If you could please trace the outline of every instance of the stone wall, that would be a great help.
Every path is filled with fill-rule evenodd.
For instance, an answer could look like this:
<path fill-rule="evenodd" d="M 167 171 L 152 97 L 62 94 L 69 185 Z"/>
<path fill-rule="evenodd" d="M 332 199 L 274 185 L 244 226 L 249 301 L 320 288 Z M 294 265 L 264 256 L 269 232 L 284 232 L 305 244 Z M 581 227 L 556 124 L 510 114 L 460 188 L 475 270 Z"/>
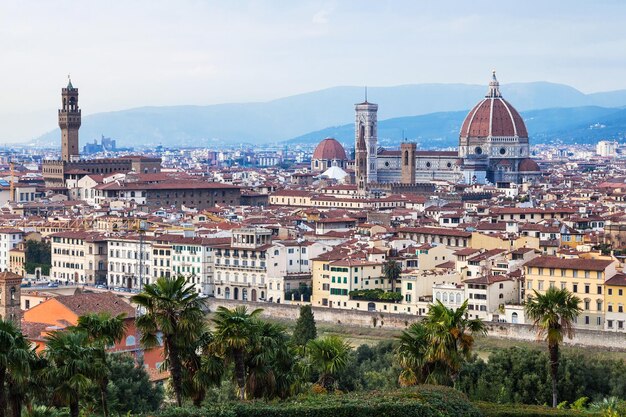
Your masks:
<path fill-rule="evenodd" d="M 402 330 L 412 323 L 419 320 L 419 316 L 404 314 L 398 314 L 349 310 L 320 307 L 312 307 L 315 318 L 318 322 L 362 327 L 392 329 Z M 250 309 L 262 308 L 264 317 L 287 320 L 296 320 L 299 315 L 299 305 L 246 302 L 208 298 L 208 306 L 210 311 L 214 311 L 220 306 L 231 308 L 240 305 L 245 305 Z M 571 344 L 594 347 L 603 347 L 609 349 L 626 350 L 626 333 L 618 333 L 581 329 L 577 330 L 573 340 L 565 340 L 565 344 Z M 530 325 L 505 323 L 496 323 L 486 322 L 489 336 L 494 337 L 525 341 L 537 341 L 536 332 L 532 330 Z"/>

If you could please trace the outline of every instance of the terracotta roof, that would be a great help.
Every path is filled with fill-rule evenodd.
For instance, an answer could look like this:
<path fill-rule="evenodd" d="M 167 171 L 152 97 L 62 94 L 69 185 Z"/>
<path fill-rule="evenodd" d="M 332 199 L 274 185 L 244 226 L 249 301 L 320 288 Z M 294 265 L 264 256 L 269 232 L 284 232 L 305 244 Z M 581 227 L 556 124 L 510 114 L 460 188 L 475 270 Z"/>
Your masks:
<path fill-rule="evenodd" d="M 84 315 L 90 313 L 95 313 L 106 312 L 112 315 L 116 315 L 124 313 L 128 317 L 135 317 L 135 309 L 124 300 L 110 292 L 103 292 L 101 293 L 83 293 L 67 296 L 61 296 L 54 298 L 60 303 L 64 305 L 78 316 Z"/>
<path fill-rule="evenodd" d="M 348 160 L 347 156 L 343 147 L 338 141 L 333 138 L 326 138 L 319 143 L 315 150 L 311 159 L 330 160 Z"/>
<path fill-rule="evenodd" d="M 590 259 L 570 258 L 569 259 L 547 256 L 541 256 L 531 260 L 525 264 L 525 266 L 534 267 L 568 269 L 573 269 L 597 271 L 602 271 L 605 269 L 615 261 L 609 260 Z"/>
<path fill-rule="evenodd" d="M 620 273 L 618 273 L 611 278 L 605 281 L 605 285 L 618 286 L 626 286 L 626 274 Z"/>

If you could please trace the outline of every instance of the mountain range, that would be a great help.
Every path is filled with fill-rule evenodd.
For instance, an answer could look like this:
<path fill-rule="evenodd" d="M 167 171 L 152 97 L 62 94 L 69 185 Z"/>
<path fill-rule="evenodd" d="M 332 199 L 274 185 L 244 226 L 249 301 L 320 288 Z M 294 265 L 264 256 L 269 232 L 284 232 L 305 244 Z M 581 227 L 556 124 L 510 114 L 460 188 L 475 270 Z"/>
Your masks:
<path fill-rule="evenodd" d="M 365 90 L 360 87 L 335 87 L 265 102 L 220 104 L 204 106 L 180 106 L 146 107 L 83 116 L 80 134 L 81 145 L 103 135 L 117 139 L 118 146 L 124 147 L 142 145 L 186 146 L 204 146 L 245 143 L 314 142 L 328 136 L 334 136 L 341 141 L 350 141 L 353 135 L 350 131 L 354 115 L 354 103 L 363 101 Z M 560 139 L 567 141 L 593 140 L 597 137 L 608 138 L 626 132 L 626 90 L 585 94 L 567 85 L 544 82 L 506 84 L 501 86 L 502 95 L 524 115 L 533 142 Z M 430 147 L 454 146 L 460 125 L 467 111 L 483 97 L 486 91 L 486 86 L 459 84 L 418 84 L 390 87 L 374 87 L 367 90 L 369 101 L 379 103 L 379 136 L 381 143 L 398 141 L 405 137 L 428 143 Z M 33 144 L 44 146 L 58 145 L 60 135 L 56 128 L 39 137 Z M 599 128 L 590 129 L 591 124 Z"/>

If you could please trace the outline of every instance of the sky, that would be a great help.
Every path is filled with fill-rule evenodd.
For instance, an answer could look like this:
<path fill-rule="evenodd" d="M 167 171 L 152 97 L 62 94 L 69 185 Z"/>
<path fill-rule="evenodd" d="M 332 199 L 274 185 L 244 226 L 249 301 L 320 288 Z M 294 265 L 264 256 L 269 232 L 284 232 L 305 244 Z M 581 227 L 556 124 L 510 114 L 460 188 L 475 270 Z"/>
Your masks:
<path fill-rule="evenodd" d="M 259 1 L 142 0 L 40 1 L 2 0 L 0 4 L 0 78 L 3 82 L 0 97 L 0 143 L 29 140 L 55 127 L 61 88 L 67 84 L 68 73 L 79 90 L 83 115 L 146 106 L 262 101 L 342 85 L 387 86 L 420 83 L 452 83 L 485 84 L 495 68 L 501 83 L 543 81 L 568 84 L 586 93 L 626 88 L 626 0 L 592 1 L 572 0 L 537 1 L 353 0 L 319 1 L 289 0 Z"/>

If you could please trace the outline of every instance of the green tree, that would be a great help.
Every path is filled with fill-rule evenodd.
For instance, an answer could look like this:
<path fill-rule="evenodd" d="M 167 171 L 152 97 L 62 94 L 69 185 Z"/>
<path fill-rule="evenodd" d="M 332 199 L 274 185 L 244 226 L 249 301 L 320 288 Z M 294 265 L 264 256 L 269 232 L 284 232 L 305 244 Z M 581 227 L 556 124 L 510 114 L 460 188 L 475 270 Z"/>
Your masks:
<path fill-rule="evenodd" d="M 28 239 L 25 243 L 25 268 L 27 273 L 34 273 L 36 268 L 41 267 L 44 275 L 48 275 L 51 265 L 51 246 L 49 241 L 38 241 Z"/>
<path fill-rule="evenodd" d="M 97 356 L 97 360 L 101 361 L 102 365 L 100 374 L 94 376 L 95 382 L 99 388 L 100 392 L 102 410 L 105 417 L 109 417 L 109 411 L 107 401 L 107 387 L 109 382 L 110 372 L 108 364 L 106 351 L 108 346 L 110 346 L 121 341 L 126 332 L 125 314 L 121 314 L 114 317 L 107 313 L 94 313 L 85 315 L 79 317 L 75 330 L 83 332 L 88 336 L 89 342 L 95 349 Z"/>
<path fill-rule="evenodd" d="M 348 363 L 349 355 L 351 350 L 350 345 L 338 336 L 326 336 L 326 337 L 309 341 L 307 345 L 307 355 L 313 369 L 319 373 L 319 378 L 318 383 L 329 392 L 333 391 L 335 387 L 335 381 L 337 374 L 343 370 Z"/>
<path fill-rule="evenodd" d="M 300 307 L 300 314 L 295 326 L 292 339 L 293 345 L 304 346 L 311 340 L 315 339 L 317 335 L 316 325 L 311 305 L 304 305 Z"/>
<path fill-rule="evenodd" d="M 427 330 L 429 342 L 427 352 L 429 362 L 442 363 L 446 365 L 448 374 L 453 384 L 456 384 L 462 363 L 470 358 L 474 344 L 474 335 L 483 335 L 487 333 L 485 325 L 481 319 L 467 319 L 468 302 L 467 300 L 457 309 L 446 308 L 438 299 L 435 304 L 431 305 L 423 323 Z"/>
<path fill-rule="evenodd" d="M 256 330 L 246 351 L 246 393 L 249 398 L 287 398 L 291 393 L 297 381 L 298 375 L 295 356 L 289 348 L 289 336 L 283 326 L 258 320 L 254 330 Z"/>
<path fill-rule="evenodd" d="M 133 414 L 148 413 L 158 410 L 161 404 L 163 397 L 163 389 L 160 385 L 156 385 L 151 382 L 147 373 L 144 367 L 135 363 L 135 359 L 131 355 L 122 353 L 107 354 L 109 357 L 107 361 L 110 373 L 109 385 L 107 392 L 111 413 L 114 415 L 125 415 L 129 412 Z M 93 396 L 95 401 L 99 402 L 98 398 L 100 394 L 99 390 L 93 390 Z"/>
<path fill-rule="evenodd" d="M 462 364 L 471 358 L 472 349 L 474 344 L 474 335 L 486 333 L 485 325 L 480 319 L 467 319 L 467 301 L 457 309 L 449 309 L 439 301 L 431 305 L 425 319 L 420 323 L 413 323 L 399 338 L 400 342 L 397 352 L 402 370 L 399 381 L 403 385 L 413 385 L 418 383 L 427 382 L 436 384 L 457 383 Z"/>
<path fill-rule="evenodd" d="M 558 394 L 557 387 L 557 382 L 559 363 L 559 346 L 562 342 L 565 336 L 571 339 L 574 334 L 573 323 L 581 311 L 579 298 L 573 295 L 566 289 L 558 289 L 554 287 L 550 287 L 543 295 L 534 290 L 534 297 L 529 298 L 525 308 L 527 316 L 533 321 L 533 328 L 537 330 L 538 337 L 543 337 L 547 341 L 550 360 L 550 366 L 552 381 L 552 406 L 556 407 L 558 404 L 557 398 Z"/>
<path fill-rule="evenodd" d="M 162 337 L 165 360 L 171 373 L 172 385 L 178 406 L 182 406 L 183 395 L 182 386 L 182 366 L 181 349 L 189 343 L 193 343 L 204 327 L 204 302 L 198 295 L 193 285 L 188 283 L 184 277 L 180 276 L 174 278 L 161 277 L 153 284 L 146 284 L 142 292 L 131 297 L 131 301 L 146 311 L 136 319 L 137 326 L 141 332 L 141 344 L 147 348 L 152 348 L 160 345 L 160 340 Z"/>
<path fill-rule="evenodd" d="M 93 361 L 97 356 L 89 343 L 86 333 L 64 330 L 52 332 L 47 338 L 45 352 L 50 366 L 46 369 L 49 382 L 54 386 L 53 397 L 69 405 L 70 417 L 78 417 L 81 397 L 90 386 L 90 378 L 94 372 L 94 365 Z"/>
<path fill-rule="evenodd" d="M 402 267 L 400 263 L 393 259 L 388 259 L 383 266 L 383 273 L 386 279 L 388 279 L 391 283 L 391 291 L 394 292 L 396 291 L 396 285 L 402 271 Z"/>
<path fill-rule="evenodd" d="M 30 370 L 29 361 L 30 351 L 29 344 L 20 331 L 12 321 L 5 320 L 0 318 L 0 417 L 5 417 L 7 409 L 7 391 L 5 387 L 7 380 L 24 378 L 28 376 Z M 21 409 L 16 411 L 21 412 Z"/>
<path fill-rule="evenodd" d="M 240 306 L 230 309 L 220 306 L 216 312 L 213 321 L 216 325 L 215 332 L 215 339 L 214 343 L 217 352 L 219 352 L 226 358 L 234 363 L 234 374 L 238 389 L 238 396 L 241 400 L 245 399 L 246 374 L 245 355 L 247 349 L 255 336 L 257 324 L 256 319 L 263 310 L 257 309 L 249 313 L 245 306 Z"/>
<path fill-rule="evenodd" d="M 225 370 L 223 358 L 216 353 L 213 349 L 215 338 L 211 330 L 205 329 L 194 341 L 184 346 L 181 352 L 183 369 L 183 391 L 186 396 L 191 398 L 193 403 L 196 407 L 200 406 L 206 397 L 207 393 L 207 389 L 213 386 L 220 386 Z"/>

